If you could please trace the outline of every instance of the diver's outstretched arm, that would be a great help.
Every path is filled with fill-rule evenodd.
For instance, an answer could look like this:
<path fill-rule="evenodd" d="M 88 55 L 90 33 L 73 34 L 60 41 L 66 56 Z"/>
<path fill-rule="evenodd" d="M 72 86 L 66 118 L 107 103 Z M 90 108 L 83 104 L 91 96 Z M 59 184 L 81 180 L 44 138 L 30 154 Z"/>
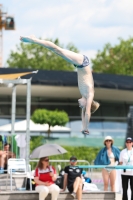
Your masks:
<path fill-rule="evenodd" d="M 93 95 L 91 94 L 88 98 L 87 100 L 86 107 L 84 114 L 84 116 L 82 116 L 82 121 L 84 121 L 82 124 L 84 125 L 82 133 L 87 135 L 88 133 L 89 135 L 89 129 L 88 131 L 89 125 L 91 114 L 91 107 L 93 99 Z"/>
<path fill-rule="evenodd" d="M 81 131 L 85 130 L 85 108 L 82 108 L 81 114 L 82 124 L 82 128 L 83 130 Z"/>
<path fill-rule="evenodd" d="M 37 44 L 42 46 L 52 51 L 63 58 L 64 59 L 69 62 L 73 64 L 79 66 L 77 65 L 82 65 L 84 57 L 82 54 L 76 53 L 69 50 L 64 49 L 54 44 L 53 42 L 44 40 L 38 39 L 34 36 L 30 36 L 24 37 L 26 36 L 21 36 L 20 39 L 22 42 L 26 42 L 34 44 Z"/>

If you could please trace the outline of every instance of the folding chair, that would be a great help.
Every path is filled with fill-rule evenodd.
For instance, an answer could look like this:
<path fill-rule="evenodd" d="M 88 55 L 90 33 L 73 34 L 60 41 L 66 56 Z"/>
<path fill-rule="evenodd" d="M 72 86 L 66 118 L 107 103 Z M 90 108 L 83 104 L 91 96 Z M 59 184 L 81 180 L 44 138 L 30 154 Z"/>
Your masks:
<path fill-rule="evenodd" d="M 27 176 L 26 163 L 25 159 L 14 158 L 10 158 L 9 160 L 8 158 L 7 169 L 9 175 L 10 173 L 10 187 L 12 192 L 12 179 L 14 178 L 16 185 L 16 189 L 19 190 L 24 190 L 26 189 L 26 185 L 25 183 L 25 188 L 24 186 L 24 182 L 26 183 L 27 180 Z"/>

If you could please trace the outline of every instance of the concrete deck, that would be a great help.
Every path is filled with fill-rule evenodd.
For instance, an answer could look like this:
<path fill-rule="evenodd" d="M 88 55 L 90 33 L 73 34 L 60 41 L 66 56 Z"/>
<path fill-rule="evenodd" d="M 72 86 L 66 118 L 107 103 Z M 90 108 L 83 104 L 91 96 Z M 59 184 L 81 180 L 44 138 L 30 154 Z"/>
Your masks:
<path fill-rule="evenodd" d="M 19 200 L 17 199 L 22 200 L 38 200 L 39 198 L 39 194 L 34 191 L 25 191 L 21 192 L 19 191 L 7 192 L 7 191 L 5 192 L 1 191 L 0 194 L 0 199 L 5 200 Z M 85 200 L 83 199 L 87 200 L 89 199 L 93 200 L 91 199 L 98 200 L 116 200 L 115 196 L 116 196 L 114 192 L 90 192 L 86 193 L 87 192 L 83 193 L 82 199 Z M 67 200 L 72 199 L 71 195 L 67 192 L 63 192 L 65 193 L 60 193 L 58 199 L 61 200 Z M 51 200 L 51 196 L 50 193 L 46 199 L 47 200 Z"/>

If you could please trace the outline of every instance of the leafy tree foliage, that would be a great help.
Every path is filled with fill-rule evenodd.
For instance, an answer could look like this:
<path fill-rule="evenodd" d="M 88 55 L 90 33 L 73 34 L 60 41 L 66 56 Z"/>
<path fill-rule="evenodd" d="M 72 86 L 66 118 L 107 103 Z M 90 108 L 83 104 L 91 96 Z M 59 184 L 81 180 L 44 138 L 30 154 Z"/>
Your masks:
<path fill-rule="evenodd" d="M 128 75 L 133 75 L 133 39 L 132 37 L 127 40 L 122 40 L 124 39 L 119 38 L 119 44 L 115 46 L 111 46 L 109 43 L 105 45 L 103 51 L 98 51 L 98 52 L 95 59 L 92 59 L 92 67 L 94 72 L 98 72 L 115 74 Z"/>
<path fill-rule="evenodd" d="M 60 126 L 65 126 L 65 124 L 69 121 L 68 114 L 64 111 L 57 111 L 59 110 L 52 111 L 44 109 L 37 109 L 37 111 L 36 109 L 32 115 L 31 119 L 32 119 L 34 123 L 44 124 L 48 124 L 49 128 L 48 129 L 48 137 L 50 137 L 51 130 L 50 129 L 51 126 L 59 125 Z"/>
<path fill-rule="evenodd" d="M 42 136 L 31 136 L 30 145 L 30 153 L 37 147 L 43 145 L 44 137 Z"/>
<path fill-rule="evenodd" d="M 61 70 L 72 71 L 74 70 L 74 66 L 66 61 L 62 58 L 51 51 L 41 46 L 34 44 L 30 44 L 20 43 L 20 45 L 17 45 L 17 51 L 11 51 L 11 52 L 7 61 L 7 63 L 9 67 L 18 68 L 37 69 L 56 70 Z M 78 49 L 71 43 L 69 43 L 65 48 L 75 52 L 78 52 Z M 64 48 L 63 45 L 62 46 L 57 38 L 55 41 L 49 40 L 55 43 L 57 45 Z"/>
<path fill-rule="evenodd" d="M 69 160 L 72 155 L 73 157 L 73 155 L 77 157 L 79 161 L 80 160 L 87 160 L 91 165 L 93 161 L 96 157 L 98 153 L 101 148 L 91 147 L 81 146 L 77 147 L 67 146 L 63 146 L 67 151 L 68 152 L 62 155 L 59 155 L 51 156 L 50 159 L 64 159 Z"/>

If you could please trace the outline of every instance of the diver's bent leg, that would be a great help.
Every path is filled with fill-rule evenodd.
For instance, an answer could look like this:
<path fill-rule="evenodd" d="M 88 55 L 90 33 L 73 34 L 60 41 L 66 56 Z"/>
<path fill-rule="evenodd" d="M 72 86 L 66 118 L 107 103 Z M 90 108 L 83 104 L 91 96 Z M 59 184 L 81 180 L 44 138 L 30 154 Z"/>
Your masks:
<path fill-rule="evenodd" d="M 67 61 L 73 64 L 78 65 L 82 65 L 84 57 L 82 54 L 76 53 L 69 50 L 64 49 L 56 45 L 52 42 L 51 41 L 47 41 L 35 38 L 35 36 L 32 36 L 26 37 L 23 36 L 21 37 L 20 38 L 21 41 L 35 44 L 38 44 L 46 48 L 47 48 L 60 56 Z"/>
<path fill-rule="evenodd" d="M 100 104 L 96 101 L 93 100 L 91 106 L 91 113 L 92 115 L 95 111 L 96 112 L 97 109 L 99 108 Z"/>

